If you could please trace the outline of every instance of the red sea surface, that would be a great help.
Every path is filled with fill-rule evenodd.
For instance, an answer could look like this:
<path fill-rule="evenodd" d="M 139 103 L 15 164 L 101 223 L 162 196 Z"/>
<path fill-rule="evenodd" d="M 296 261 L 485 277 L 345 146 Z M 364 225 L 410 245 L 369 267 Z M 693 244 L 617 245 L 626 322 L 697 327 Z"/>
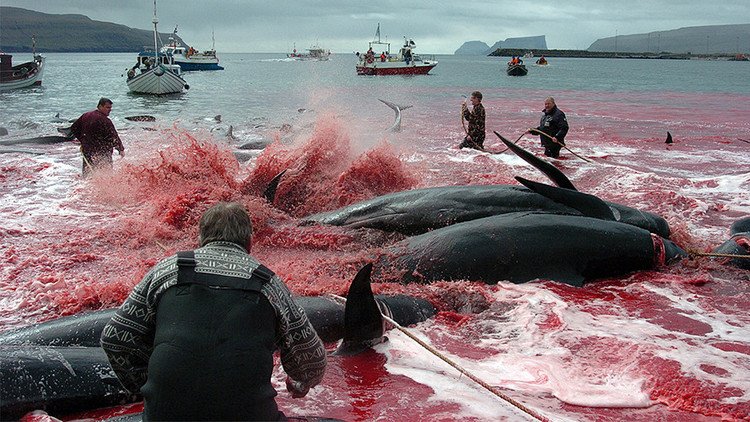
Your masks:
<path fill-rule="evenodd" d="M 345 294 L 349 283 L 371 252 L 401 238 L 371 230 L 297 225 L 300 217 L 390 192 L 420 187 L 469 184 L 515 184 L 514 175 L 547 182 L 544 176 L 511 153 L 493 154 L 455 148 L 463 135 L 456 98 L 422 104 L 404 112 L 401 133 L 365 133 L 359 128 L 389 125 L 372 117 L 356 122 L 344 111 L 317 110 L 313 126 L 292 128 L 292 135 L 269 132 L 277 140 L 250 162 L 239 165 L 225 142 L 180 124 L 150 124 L 153 130 L 121 132 L 128 156 L 115 162 L 114 171 L 85 181 L 79 177 L 80 158 L 74 145 L 51 145 L 46 156 L 7 154 L 1 158 L 0 193 L 0 330 L 85 311 L 117 306 L 155 262 L 178 251 L 195 247 L 199 215 L 218 200 L 240 201 L 251 211 L 255 235 L 252 253 L 280 275 L 297 295 Z M 580 289 L 546 279 L 524 284 L 486 285 L 478 280 L 407 285 L 373 282 L 375 293 L 404 293 L 430 299 L 440 311 L 436 317 L 407 329 L 472 375 L 551 420 L 594 421 L 696 421 L 750 420 L 750 273 L 717 260 L 695 256 L 671 266 L 593 282 Z M 589 163 L 564 150 L 561 159 L 552 161 L 582 191 L 661 215 L 671 224 L 673 240 L 686 250 L 706 252 L 728 239 L 731 222 L 750 215 L 750 142 L 748 111 L 749 95 L 693 93 L 611 93 L 552 91 L 571 124 L 568 146 Z M 284 376 L 278 361 L 274 377 L 280 407 L 288 415 L 320 415 L 352 421 L 387 420 L 525 420 L 524 415 L 396 330 L 390 330 L 388 342 L 356 357 L 330 356 L 325 380 L 302 399 L 292 399 L 283 387 Z M 484 90 L 489 151 L 504 148 L 491 131 L 495 130 L 512 140 L 538 121 L 545 92 Z M 107 417 L 140 410 L 139 404 L 56 417 L 64 420 Z M 273 206 L 258 196 L 267 182 L 286 168 Z M 519 143 L 539 155 L 538 139 L 526 135 Z M 669 130 L 675 143 L 664 144 Z M 28 415 L 27 420 L 45 419 L 43 415 Z"/>

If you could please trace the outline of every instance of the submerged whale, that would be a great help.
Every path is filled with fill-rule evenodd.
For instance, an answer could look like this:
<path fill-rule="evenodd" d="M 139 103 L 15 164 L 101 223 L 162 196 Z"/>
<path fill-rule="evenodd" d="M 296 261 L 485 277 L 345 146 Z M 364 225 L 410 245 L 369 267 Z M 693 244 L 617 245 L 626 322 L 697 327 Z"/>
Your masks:
<path fill-rule="evenodd" d="M 69 137 L 54 135 L 49 136 L 44 136 L 29 138 L 24 138 L 4 139 L 0 140 L 0 145 L 6 145 L 29 144 L 52 144 L 66 142 L 70 141 Z"/>
<path fill-rule="evenodd" d="M 719 254 L 726 254 L 744 256 L 750 257 L 750 217 L 748 217 L 734 222 L 730 228 L 730 238 L 722 244 L 715 248 L 712 252 Z M 746 269 L 750 269 L 750 258 L 732 258 L 727 261 L 740 268 Z"/>
<path fill-rule="evenodd" d="M 538 279 L 553 280 L 576 286 L 595 279 L 619 276 L 635 271 L 655 268 L 687 255 L 684 251 L 670 241 L 641 228 L 619 222 L 585 216 L 532 212 L 514 212 L 455 224 L 403 240 L 389 247 L 376 259 L 375 266 L 381 279 L 405 282 L 430 282 L 440 280 L 460 280 L 481 281 L 491 285 L 503 281 L 522 283 Z"/>
<path fill-rule="evenodd" d="M 99 342 L 101 332 L 117 309 L 107 309 L 62 318 L 0 333 L 0 404 L 0 414 L 3 420 L 16 420 L 31 410 L 42 409 L 51 414 L 63 415 L 81 411 L 137 401 L 140 397 L 128 393 L 119 383 Z M 438 311 L 426 300 L 404 295 L 373 295 L 370 285 L 371 265 L 367 265 L 357 274 L 349 290 L 346 307 L 329 297 L 298 297 L 294 300 L 304 308 L 314 328 L 324 342 L 332 342 L 343 339 L 338 353 L 349 354 L 357 352 L 383 340 L 385 328 L 381 312 L 404 326 L 427 320 Z"/>

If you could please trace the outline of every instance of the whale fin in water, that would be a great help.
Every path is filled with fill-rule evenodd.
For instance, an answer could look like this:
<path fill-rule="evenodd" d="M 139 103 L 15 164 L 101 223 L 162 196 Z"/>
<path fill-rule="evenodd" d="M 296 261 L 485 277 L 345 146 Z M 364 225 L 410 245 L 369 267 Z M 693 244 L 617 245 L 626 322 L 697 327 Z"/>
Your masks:
<path fill-rule="evenodd" d="M 673 142 L 673 140 L 670 132 L 668 130 L 667 133 L 667 137 L 665 141 L 666 144 L 672 144 Z"/>
<path fill-rule="evenodd" d="M 344 335 L 341 344 L 334 353 L 338 355 L 354 355 L 384 341 L 385 324 L 380 309 L 371 289 L 371 278 L 372 266 L 370 262 L 360 269 L 352 282 L 348 292 L 344 316 Z"/>
<path fill-rule="evenodd" d="M 402 111 L 412 107 L 411 105 L 405 106 L 398 105 L 381 99 L 378 99 L 389 107 L 394 110 L 395 114 L 395 120 L 393 124 L 387 131 L 392 132 L 396 132 L 400 131 L 401 127 L 401 113 Z"/>
<path fill-rule="evenodd" d="M 546 175 L 554 184 L 562 188 L 573 190 L 577 190 L 570 180 L 558 169 L 551 164 L 537 157 L 516 144 L 511 142 L 495 131 L 494 132 L 511 151 Z"/>
<path fill-rule="evenodd" d="M 602 200 L 596 196 L 573 190 L 564 189 L 528 180 L 518 176 L 514 178 L 531 190 L 560 204 L 570 207 L 579 211 L 585 216 L 610 221 L 617 221 L 612 209 Z"/>
<path fill-rule="evenodd" d="M 273 203 L 278 185 L 282 176 L 283 176 L 286 171 L 286 168 L 276 175 L 269 183 L 269 184 L 264 191 L 262 196 L 270 203 Z"/>

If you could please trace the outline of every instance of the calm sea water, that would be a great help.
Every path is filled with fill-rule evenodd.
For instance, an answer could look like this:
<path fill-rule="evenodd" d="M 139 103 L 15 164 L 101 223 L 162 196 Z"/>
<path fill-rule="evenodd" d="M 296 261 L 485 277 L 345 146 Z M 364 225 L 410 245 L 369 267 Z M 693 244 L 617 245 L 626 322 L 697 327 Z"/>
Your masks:
<path fill-rule="evenodd" d="M 139 96 L 128 93 L 124 72 L 134 62 L 135 54 L 77 53 L 48 53 L 44 81 L 41 87 L 0 93 L 0 125 L 12 129 L 36 129 L 40 132 L 51 130 L 51 118 L 58 113 L 64 119 L 72 119 L 94 107 L 99 97 L 106 96 L 115 102 L 112 117 L 119 126 L 126 123 L 121 117 L 140 114 L 150 114 L 187 123 L 221 114 L 225 121 L 239 125 L 265 119 L 272 123 L 281 122 L 301 108 L 325 107 L 329 102 L 335 108 L 364 109 L 372 107 L 375 97 L 410 104 L 446 99 L 460 103 L 461 97 L 476 89 L 493 91 L 497 96 L 518 97 L 530 93 L 575 91 L 579 93 L 627 92 L 646 93 L 652 92 L 719 93 L 750 94 L 750 66 L 745 62 L 709 61 L 551 58 L 548 67 L 536 67 L 528 59 L 529 74 L 525 77 L 508 77 L 503 71 L 507 58 L 490 57 L 436 56 L 439 65 L 428 76 L 372 77 L 355 75 L 355 54 L 334 54 L 328 62 L 288 61 L 283 54 L 219 54 L 224 71 L 186 73 L 184 77 L 191 88 L 183 94 L 164 97 Z M 20 53 L 14 55 L 15 63 L 25 61 L 28 57 Z"/>

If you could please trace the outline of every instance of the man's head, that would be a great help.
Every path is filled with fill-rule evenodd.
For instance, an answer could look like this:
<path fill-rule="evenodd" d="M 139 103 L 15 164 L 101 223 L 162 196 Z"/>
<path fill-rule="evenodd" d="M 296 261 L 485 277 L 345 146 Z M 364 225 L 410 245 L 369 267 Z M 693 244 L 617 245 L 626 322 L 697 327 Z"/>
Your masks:
<path fill-rule="evenodd" d="M 244 206 L 235 202 L 219 202 L 207 210 L 202 216 L 199 224 L 200 228 L 200 246 L 204 246 L 210 242 L 219 241 L 224 241 L 231 242 L 246 248 L 249 252 L 251 243 L 252 231 L 252 224 L 249 216 Z"/>
<path fill-rule="evenodd" d="M 109 115 L 112 109 L 112 102 L 109 98 L 102 97 L 99 101 L 97 107 L 98 110 L 107 116 Z"/>
<path fill-rule="evenodd" d="M 471 97 L 470 98 L 472 105 L 476 106 L 477 104 L 481 103 L 483 97 L 481 92 L 477 91 L 475 91 L 471 93 Z"/>
<path fill-rule="evenodd" d="M 549 112 L 554 109 L 556 105 L 553 97 L 547 97 L 544 102 L 544 110 L 547 112 Z"/>

